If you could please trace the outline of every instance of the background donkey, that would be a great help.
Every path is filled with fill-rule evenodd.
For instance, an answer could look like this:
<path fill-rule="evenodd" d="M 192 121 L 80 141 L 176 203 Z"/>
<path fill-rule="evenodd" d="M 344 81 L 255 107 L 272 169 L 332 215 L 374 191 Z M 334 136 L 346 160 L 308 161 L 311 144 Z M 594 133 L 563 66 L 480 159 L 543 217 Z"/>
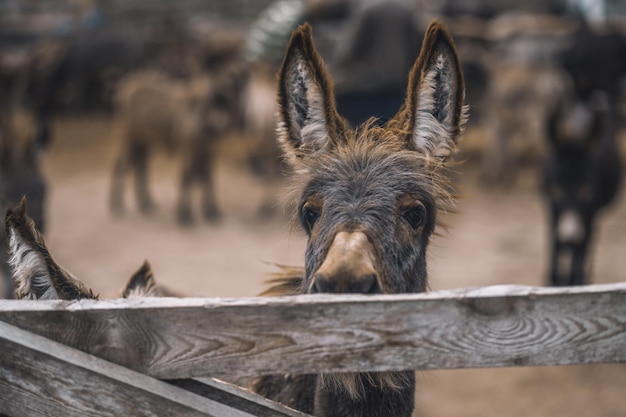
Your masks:
<path fill-rule="evenodd" d="M 382 127 L 377 127 L 371 119 L 353 131 L 348 129 L 344 120 L 336 111 L 332 82 L 314 46 L 310 26 L 304 25 L 292 35 L 279 76 L 279 137 L 284 153 L 294 172 L 292 198 L 296 215 L 308 235 L 304 276 L 278 283 L 279 291 L 298 293 L 401 293 L 426 291 L 427 287 L 426 253 L 429 240 L 441 215 L 451 209 L 454 203 L 452 186 L 446 175 L 446 162 L 453 152 L 466 120 L 463 79 L 456 51 L 449 33 L 441 22 L 435 20 L 428 27 L 419 57 L 410 72 L 406 100 L 398 113 Z M 264 377 L 253 386 L 259 393 L 306 412 L 321 416 L 410 416 L 414 407 L 415 376 L 412 371 L 388 373 L 346 374 Z"/>
<path fill-rule="evenodd" d="M 154 210 L 155 205 L 148 191 L 147 166 L 150 154 L 158 147 L 164 148 L 171 153 L 180 152 L 183 158 L 180 194 L 178 204 L 178 221 L 189 224 L 192 220 L 191 197 L 191 186 L 195 183 L 202 185 L 202 213 L 207 220 L 214 220 L 219 216 L 212 179 L 216 139 L 227 129 L 231 119 L 224 92 L 219 88 L 219 84 L 210 80 L 208 76 L 198 77 L 183 81 L 174 79 L 162 72 L 145 70 L 130 75 L 118 85 L 116 109 L 123 134 L 122 148 L 114 166 L 110 201 L 111 209 L 119 214 L 123 209 L 124 179 L 129 168 L 134 171 L 137 202 L 141 211 L 147 213 Z"/>
<path fill-rule="evenodd" d="M 596 34 L 584 27 L 576 36 L 572 45 L 561 54 L 560 59 L 569 82 L 566 92 L 561 95 L 557 106 L 549 115 L 547 126 L 549 147 L 543 170 L 544 192 L 548 204 L 551 250 L 549 281 L 550 285 L 581 285 L 586 283 L 586 277 L 590 268 L 589 253 L 598 213 L 613 201 L 619 189 L 622 171 L 619 148 L 616 143 L 621 121 L 619 106 L 620 82 L 626 75 L 626 38 L 616 33 Z"/>
<path fill-rule="evenodd" d="M 586 277 L 589 266 L 589 249 L 598 212 L 613 200 L 619 188 L 621 173 L 621 163 L 615 139 L 615 117 L 605 93 L 598 91 L 587 100 L 577 97 L 568 97 L 549 119 L 548 134 L 550 141 L 550 147 L 544 165 L 544 181 L 543 188 L 548 204 L 551 250 L 549 281 L 550 285 L 581 285 L 586 283 Z"/>

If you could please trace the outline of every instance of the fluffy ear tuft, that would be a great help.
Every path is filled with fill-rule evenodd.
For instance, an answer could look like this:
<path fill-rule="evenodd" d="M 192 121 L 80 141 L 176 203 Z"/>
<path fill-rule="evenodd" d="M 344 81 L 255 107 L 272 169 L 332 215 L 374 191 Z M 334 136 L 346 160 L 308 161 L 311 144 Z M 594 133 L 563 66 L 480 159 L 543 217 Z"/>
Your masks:
<path fill-rule="evenodd" d="M 132 275 L 122 293 L 123 298 L 156 297 L 161 295 L 156 284 L 150 263 L 146 260 L 139 269 Z"/>
<path fill-rule="evenodd" d="M 92 292 L 88 290 L 68 272 L 55 263 L 47 250 L 43 237 L 36 228 L 34 221 L 26 213 L 26 199 L 24 196 L 14 210 L 8 209 L 5 218 L 5 224 L 10 256 L 9 263 L 12 267 L 16 298 L 37 300 L 56 299 L 72 300 L 84 298 L 98 298 Z"/>
<path fill-rule="evenodd" d="M 465 94 L 464 82 L 458 55 L 451 36 L 443 23 L 438 20 L 433 20 L 426 31 L 420 54 L 410 73 L 406 101 L 398 117 L 402 118 L 411 135 L 410 147 L 429 156 L 444 159 L 450 156 L 455 148 L 459 136 L 462 132 L 467 120 L 467 108 L 464 104 Z"/>
<path fill-rule="evenodd" d="M 315 48 L 313 41 L 311 27 L 307 24 L 303 24 L 292 34 L 279 75 L 278 97 L 279 111 L 278 137 L 289 160 L 311 152 L 320 150 L 327 146 L 338 129 L 345 128 L 342 119 L 337 115 L 334 99 L 332 83 L 322 60 Z"/>

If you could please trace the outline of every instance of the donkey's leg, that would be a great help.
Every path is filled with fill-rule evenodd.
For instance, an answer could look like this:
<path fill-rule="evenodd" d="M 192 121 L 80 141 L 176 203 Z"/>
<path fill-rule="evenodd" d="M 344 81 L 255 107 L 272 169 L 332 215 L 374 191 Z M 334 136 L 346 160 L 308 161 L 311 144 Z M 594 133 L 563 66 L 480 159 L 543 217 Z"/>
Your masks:
<path fill-rule="evenodd" d="M 193 223 L 193 218 L 191 206 L 192 192 L 192 186 L 196 176 L 194 172 L 194 161 L 196 157 L 193 151 L 188 150 L 183 156 L 183 162 L 178 204 L 177 213 L 178 223 L 185 225 L 189 225 Z"/>
<path fill-rule="evenodd" d="M 588 258 L 589 244 L 589 238 L 580 245 L 573 250 L 574 254 L 572 264 L 572 273 L 571 278 L 569 285 L 575 286 L 587 284 L 587 276 L 589 272 Z"/>
<path fill-rule="evenodd" d="M 209 221 L 216 221 L 222 216 L 218 208 L 215 192 L 214 180 L 213 176 L 215 167 L 215 147 L 213 143 L 204 145 L 204 152 L 197 152 L 194 164 L 194 170 L 202 187 L 202 213 L 204 218 Z"/>
<path fill-rule="evenodd" d="M 128 151 L 125 147 L 120 153 L 116 160 L 113 168 L 111 185 L 109 203 L 110 209 L 113 214 L 121 214 L 124 210 L 124 203 L 123 199 L 124 195 L 124 185 L 125 177 L 128 171 L 129 165 L 129 160 L 128 162 L 129 155 Z"/>
<path fill-rule="evenodd" d="M 136 196 L 139 208 L 142 213 L 147 214 L 153 212 L 156 207 L 150 195 L 148 188 L 148 161 L 149 153 L 147 147 L 144 145 L 135 145 L 131 148 L 130 157 L 135 173 L 135 188 Z"/>
<path fill-rule="evenodd" d="M 561 250 L 562 246 L 558 240 L 555 235 L 556 233 L 553 225 L 551 232 L 551 251 L 550 264 L 549 285 L 554 286 L 560 286 L 567 285 L 560 276 L 561 272 L 560 264 L 563 264 Z"/>
<path fill-rule="evenodd" d="M 193 223 L 193 217 L 191 207 L 191 186 L 193 182 L 193 174 L 189 168 L 185 166 L 182 173 L 177 213 L 178 221 L 181 224 L 188 225 Z"/>

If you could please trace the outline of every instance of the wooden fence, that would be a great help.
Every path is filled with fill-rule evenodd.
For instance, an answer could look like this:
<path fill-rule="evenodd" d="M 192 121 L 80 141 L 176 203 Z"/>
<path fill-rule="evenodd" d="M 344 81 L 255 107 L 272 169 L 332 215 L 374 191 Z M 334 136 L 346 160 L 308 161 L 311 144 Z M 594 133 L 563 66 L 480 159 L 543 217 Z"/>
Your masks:
<path fill-rule="evenodd" d="M 0 301 L 0 412 L 13 416 L 56 415 L 79 415 L 304 416 L 297 412 L 210 377 L 232 377 L 282 373 L 350 372 L 607 363 L 626 362 L 626 283 L 567 288 L 541 288 L 517 286 L 499 286 L 394 296 L 324 295 L 270 298 L 219 299 L 201 298 L 160 298 L 95 301 Z"/>

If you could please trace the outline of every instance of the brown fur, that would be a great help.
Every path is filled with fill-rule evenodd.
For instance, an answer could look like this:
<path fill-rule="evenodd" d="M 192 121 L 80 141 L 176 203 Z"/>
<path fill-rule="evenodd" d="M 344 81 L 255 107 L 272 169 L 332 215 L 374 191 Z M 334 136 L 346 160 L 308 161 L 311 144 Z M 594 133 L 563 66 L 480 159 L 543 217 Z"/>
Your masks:
<path fill-rule="evenodd" d="M 284 296 L 301 294 L 305 271 L 304 268 L 300 267 L 283 265 L 276 264 L 280 271 L 270 274 L 270 279 L 265 282 L 269 287 L 260 294 L 260 296 Z"/>

